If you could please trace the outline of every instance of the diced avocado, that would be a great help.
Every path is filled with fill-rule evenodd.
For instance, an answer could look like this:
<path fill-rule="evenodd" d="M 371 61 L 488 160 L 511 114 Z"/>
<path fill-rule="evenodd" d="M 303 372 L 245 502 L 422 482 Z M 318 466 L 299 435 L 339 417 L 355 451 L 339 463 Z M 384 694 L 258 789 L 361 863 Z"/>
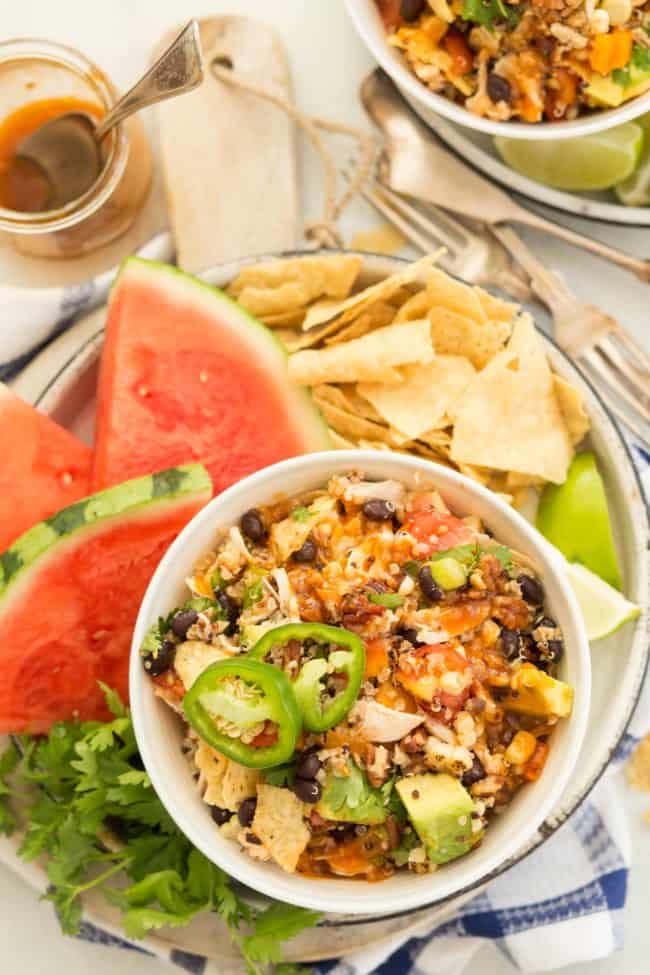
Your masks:
<path fill-rule="evenodd" d="M 397 791 L 405 806 L 411 822 L 427 850 L 428 858 L 435 864 L 442 864 L 466 854 L 475 844 L 477 838 L 472 829 L 472 816 L 474 805 L 472 798 L 459 781 L 450 775 L 442 773 L 424 773 L 399 779 L 396 784 Z"/>
<path fill-rule="evenodd" d="M 438 586 L 445 590 L 452 590 L 463 586 L 467 580 L 467 567 L 454 557 L 446 557 L 438 560 L 430 562 L 431 575 Z"/>
<path fill-rule="evenodd" d="M 611 75 L 603 77 L 596 76 L 585 89 L 584 92 L 587 98 L 601 105 L 609 107 L 618 107 L 622 103 L 638 96 L 650 88 L 650 68 L 640 68 L 632 63 L 626 71 L 619 73 L 617 78 Z"/>
<path fill-rule="evenodd" d="M 537 717 L 566 717 L 571 713 L 573 700 L 573 689 L 565 683 L 552 677 L 531 664 L 526 663 L 521 666 L 511 680 L 511 693 L 502 702 L 504 707 L 508 710 Z"/>
<path fill-rule="evenodd" d="M 316 806 L 316 811 L 325 819 L 366 825 L 381 824 L 386 820 L 388 812 L 381 790 L 372 788 L 369 784 L 365 775 L 350 757 L 347 764 L 349 776 L 339 776 L 330 771 L 323 789 L 322 797 Z"/>

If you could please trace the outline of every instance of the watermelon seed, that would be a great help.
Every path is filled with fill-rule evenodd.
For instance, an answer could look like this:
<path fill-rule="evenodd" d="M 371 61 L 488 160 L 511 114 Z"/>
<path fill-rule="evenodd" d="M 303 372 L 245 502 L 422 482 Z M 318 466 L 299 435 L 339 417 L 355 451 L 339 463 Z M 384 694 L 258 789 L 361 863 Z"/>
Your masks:
<path fill-rule="evenodd" d="M 143 397 L 144 398 L 148 396 L 149 392 L 149 390 L 144 386 L 140 386 L 137 391 L 139 396 Z"/>
<path fill-rule="evenodd" d="M 64 486 L 69 486 L 73 481 L 73 476 L 68 472 L 66 471 L 61 474 L 61 481 Z"/>
<path fill-rule="evenodd" d="M 203 371 L 199 374 L 199 379 L 201 383 L 206 383 L 208 380 L 208 376 L 207 372 Z"/>

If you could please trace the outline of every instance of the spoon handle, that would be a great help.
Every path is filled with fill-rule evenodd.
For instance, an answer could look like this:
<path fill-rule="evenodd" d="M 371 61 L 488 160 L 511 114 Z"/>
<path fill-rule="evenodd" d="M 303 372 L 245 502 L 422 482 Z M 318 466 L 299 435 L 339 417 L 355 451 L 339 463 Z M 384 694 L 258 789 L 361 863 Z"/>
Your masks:
<path fill-rule="evenodd" d="M 198 23 L 192 19 L 140 80 L 119 100 L 105 117 L 95 131 L 95 139 L 100 142 L 110 129 L 132 114 L 147 106 L 176 95 L 191 91 L 203 81 L 203 68 Z"/>

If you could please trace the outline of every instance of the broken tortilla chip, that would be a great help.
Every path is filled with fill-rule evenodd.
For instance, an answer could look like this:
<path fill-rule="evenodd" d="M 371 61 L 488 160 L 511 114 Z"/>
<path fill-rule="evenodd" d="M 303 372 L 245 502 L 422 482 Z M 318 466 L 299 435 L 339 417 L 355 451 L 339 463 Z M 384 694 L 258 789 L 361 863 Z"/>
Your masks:
<path fill-rule="evenodd" d="M 360 438 L 381 442 L 394 447 L 403 446 L 407 439 L 397 431 L 346 411 L 330 403 L 317 401 L 319 407 L 328 424 L 338 433 L 348 439 L 358 440 Z"/>
<path fill-rule="evenodd" d="M 431 307 L 431 302 L 426 290 L 422 290 L 413 295 L 404 302 L 399 309 L 395 317 L 395 323 L 419 320 L 426 318 Z"/>
<path fill-rule="evenodd" d="M 555 392 L 567 429 L 571 442 L 575 447 L 580 442 L 590 429 L 590 420 L 585 410 L 583 400 L 579 390 L 557 375 L 554 375 Z"/>
<path fill-rule="evenodd" d="M 514 303 L 505 301 L 489 293 L 476 286 L 474 290 L 478 298 L 480 304 L 488 320 L 503 321 L 511 324 L 520 307 Z"/>
<path fill-rule="evenodd" d="M 443 417 L 455 415 L 457 403 L 475 373 L 474 367 L 467 359 L 459 356 L 439 355 L 428 364 L 403 366 L 400 370 L 404 381 L 398 386 L 390 386 L 374 383 L 363 383 L 358 386 L 359 393 L 372 404 L 389 425 L 393 426 L 408 437 L 414 439 L 435 428 Z"/>
<path fill-rule="evenodd" d="M 236 298 L 252 313 L 258 316 L 284 314 L 296 309 L 305 309 L 309 303 L 319 298 L 342 299 L 348 296 L 361 268 L 362 258 L 357 255 L 334 254 L 325 256 L 309 256 L 285 259 L 245 267 L 227 289 L 229 295 Z"/>
<path fill-rule="evenodd" d="M 416 281 L 429 269 L 434 265 L 439 256 L 439 253 L 427 256 L 409 265 L 402 271 L 388 277 L 340 302 L 319 302 L 308 310 L 303 326 L 304 331 L 340 316 L 342 324 L 346 324 L 363 310 L 380 301 L 387 301 L 405 286 Z"/>
<path fill-rule="evenodd" d="M 434 353 L 427 321 L 388 326 L 346 343 L 322 349 L 300 351 L 289 358 L 289 379 L 301 385 L 317 385 L 321 383 L 352 382 L 402 382 L 402 377 L 394 367 L 414 363 L 427 363 L 433 359 Z"/>
<path fill-rule="evenodd" d="M 378 302 L 367 311 L 363 312 L 349 324 L 343 327 L 325 340 L 325 345 L 338 344 L 362 336 L 369 332 L 393 323 L 397 312 L 393 305 L 383 302 Z"/>
<path fill-rule="evenodd" d="M 260 316 L 260 320 L 270 328 L 300 328 L 304 317 L 304 309 L 297 309 L 283 313 L 264 315 Z"/>
<path fill-rule="evenodd" d="M 430 308 L 439 308 L 448 310 L 479 324 L 488 322 L 488 316 L 483 308 L 476 289 L 451 277 L 440 269 L 433 267 L 426 274 L 426 291 Z"/>
<path fill-rule="evenodd" d="M 505 345 L 511 333 L 511 327 L 505 322 L 486 321 L 479 324 L 467 317 L 442 307 L 435 307 L 430 310 L 428 317 L 431 328 L 431 336 L 436 353 L 466 357 L 478 369 L 482 369 Z"/>
<path fill-rule="evenodd" d="M 451 458 L 459 465 L 470 465 L 533 475 L 557 484 L 565 480 L 573 451 L 555 393 L 554 382 L 542 339 L 528 315 L 523 315 L 516 321 L 508 348 L 497 355 L 469 384 L 460 403 L 452 439 Z"/>
<path fill-rule="evenodd" d="M 295 872 L 298 861 L 308 842 L 311 834 L 304 821 L 305 806 L 290 789 L 264 784 L 258 786 L 255 813 L 251 828 L 252 833 L 260 839 L 275 861 L 287 872 Z"/>

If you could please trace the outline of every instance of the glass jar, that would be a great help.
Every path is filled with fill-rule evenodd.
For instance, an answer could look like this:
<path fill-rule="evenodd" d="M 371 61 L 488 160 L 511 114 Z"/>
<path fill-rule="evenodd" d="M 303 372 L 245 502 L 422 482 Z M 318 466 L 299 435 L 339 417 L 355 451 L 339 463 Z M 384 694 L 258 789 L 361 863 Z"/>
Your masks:
<path fill-rule="evenodd" d="M 0 230 L 9 236 L 15 248 L 23 254 L 48 258 L 65 258 L 87 253 L 108 243 L 129 229 L 142 207 L 151 184 L 152 167 L 150 147 L 140 119 L 134 116 L 114 128 L 103 141 L 104 166 L 97 180 L 84 195 L 58 209 L 39 212 L 24 212 L 0 207 Z M 41 40 L 20 39 L 0 43 L 0 128 L 4 120 L 28 106 L 38 109 L 36 103 L 62 99 L 84 104 L 88 112 L 100 119 L 116 101 L 117 91 L 108 77 L 80 53 L 68 47 Z"/>

